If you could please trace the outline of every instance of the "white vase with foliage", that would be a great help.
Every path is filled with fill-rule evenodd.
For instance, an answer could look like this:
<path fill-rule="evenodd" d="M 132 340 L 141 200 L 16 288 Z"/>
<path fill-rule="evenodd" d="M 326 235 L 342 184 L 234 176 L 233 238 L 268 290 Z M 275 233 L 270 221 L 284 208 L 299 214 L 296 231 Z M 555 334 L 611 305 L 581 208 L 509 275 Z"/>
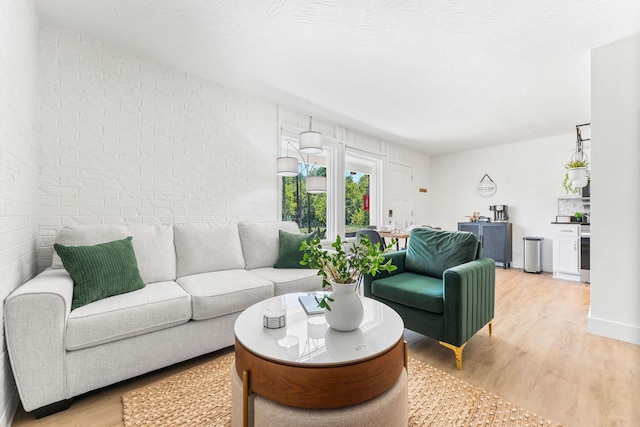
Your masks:
<path fill-rule="evenodd" d="M 339 331 L 351 331 L 357 329 L 361 324 L 364 313 L 361 299 L 357 292 L 364 274 L 376 275 L 378 271 L 393 271 L 397 269 L 388 259 L 385 263 L 384 254 L 392 249 L 393 243 L 385 250 L 381 250 L 379 244 L 373 245 L 367 236 L 362 236 L 360 240 L 351 244 L 348 254 L 344 247 L 344 241 L 338 236 L 331 246 L 333 250 L 325 250 L 322 246 L 319 237 L 309 242 L 303 241 L 300 250 L 305 251 L 302 264 L 318 270 L 318 274 L 323 276 L 323 288 L 328 286 L 332 287 L 332 292 L 323 296 L 318 305 L 325 309 L 325 315 L 328 325 L 332 328 Z"/>

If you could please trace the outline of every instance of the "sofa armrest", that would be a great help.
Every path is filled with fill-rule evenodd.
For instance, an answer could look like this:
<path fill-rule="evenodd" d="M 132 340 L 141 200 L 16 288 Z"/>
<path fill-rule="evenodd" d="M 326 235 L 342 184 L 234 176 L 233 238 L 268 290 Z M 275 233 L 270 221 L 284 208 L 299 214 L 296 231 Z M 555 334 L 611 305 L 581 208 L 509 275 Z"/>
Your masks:
<path fill-rule="evenodd" d="M 457 346 L 461 345 L 494 318 L 495 298 L 495 264 L 493 260 L 484 258 L 453 267 L 446 270 L 443 275 L 444 287 L 444 341 Z"/>
<path fill-rule="evenodd" d="M 67 399 L 65 360 L 65 340 L 66 322 L 70 311 L 73 294 L 73 281 L 65 269 L 49 268 L 16 289 L 5 301 L 5 318 L 4 322 L 7 347 L 18 390 L 25 410 L 30 411 L 52 403 Z"/>
<path fill-rule="evenodd" d="M 371 297 L 371 286 L 373 281 L 375 280 L 392 276 L 405 272 L 405 265 L 406 251 L 402 250 L 403 251 L 396 251 L 385 254 L 385 262 L 390 259 L 392 260 L 392 264 L 398 268 L 392 272 L 380 271 L 374 276 L 367 274 L 363 276 L 364 290 L 364 297 Z"/>

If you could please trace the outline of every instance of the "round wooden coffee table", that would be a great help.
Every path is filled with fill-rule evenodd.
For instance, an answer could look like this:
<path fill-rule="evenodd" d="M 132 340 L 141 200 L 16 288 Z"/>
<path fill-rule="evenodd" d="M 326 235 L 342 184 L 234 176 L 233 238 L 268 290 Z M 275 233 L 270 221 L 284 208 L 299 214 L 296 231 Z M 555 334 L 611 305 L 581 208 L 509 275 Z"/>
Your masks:
<path fill-rule="evenodd" d="M 334 409 L 350 407 L 370 401 L 393 387 L 398 381 L 406 366 L 406 344 L 403 339 L 404 323 L 398 314 L 391 308 L 372 299 L 363 298 L 364 318 L 359 329 L 349 332 L 339 332 L 328 327 L 323 314 L 307 315 L 297 297 L 308 293 L 300 293 L 274 297 L 251 306 L 240 315 L 235 323 L 235 370 L 243 385 L 243 425 L 249 425 L 249 396 L 253 393 L 271 402 L 289 407 L 305 409 Z M 286 326 L 278 329 L 263 328 L 263 314 L 269 309 L 286 308 Z"/>

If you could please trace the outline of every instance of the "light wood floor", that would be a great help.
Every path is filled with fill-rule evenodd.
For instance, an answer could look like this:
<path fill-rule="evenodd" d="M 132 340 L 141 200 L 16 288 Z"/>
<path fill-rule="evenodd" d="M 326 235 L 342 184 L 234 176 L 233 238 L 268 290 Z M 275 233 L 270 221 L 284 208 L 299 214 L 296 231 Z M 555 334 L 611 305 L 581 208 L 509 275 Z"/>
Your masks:
<path fill-rule="evenodd" d="M 453 352 L 441 346 L 435 341 L 410 331 L 405 331 L 411 356 L 496 394 L 537 414 L 568 426 L 640 426 L 640 346 L 585 333 L 589 303 L 589 285 L 554 279 L 547 273 L 541 275 L 527 274 L 517 269 L 504 270 L 497 268 L 496 315 L 493 328 L 493 337 L 489 337 L 486 327 L 470 340 L 463 353 L 463 371 L 456 371 Z M 122 426 L 122 407 L 120 397 L 123 393 L 213 359 L 232 350 L 231 348 L 150 374 L 77 398 L 70 409 L 37 421 L 20 408 L 15 417 L 13 426 Z"/>

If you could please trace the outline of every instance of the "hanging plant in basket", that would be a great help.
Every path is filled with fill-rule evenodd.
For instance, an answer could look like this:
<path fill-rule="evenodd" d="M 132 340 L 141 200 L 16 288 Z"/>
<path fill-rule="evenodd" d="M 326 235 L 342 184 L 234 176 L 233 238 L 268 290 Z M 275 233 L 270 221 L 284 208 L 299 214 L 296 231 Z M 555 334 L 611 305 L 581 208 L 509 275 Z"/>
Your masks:
<path fill-rule="evenodd" d="M 580 127 L 589 125 L 588 124 L 576 126 L 577 136 L 576 150 L 571 157 L 570 162 L 566 164 L 567 173 L 569 178 L 571 181 L 571 186 L 577 188 L 586 186 L 588 182 L 588 175 L 587 170 L 588 162 L 588 158 L 586 154 L 583 150 L 583 141 L 580 129 Z"/>

